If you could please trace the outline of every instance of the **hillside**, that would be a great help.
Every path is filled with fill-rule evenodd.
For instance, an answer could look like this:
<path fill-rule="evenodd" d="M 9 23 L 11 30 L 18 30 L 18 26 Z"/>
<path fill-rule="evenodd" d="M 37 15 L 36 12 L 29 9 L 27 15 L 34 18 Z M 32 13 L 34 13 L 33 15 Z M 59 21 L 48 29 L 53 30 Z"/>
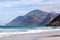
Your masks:
<path fill-rule="evenodd" d="M 6 26 L 39 26 L 43 25 L 44 26 L 54 19 L 57 15 L 56 13 L 50 13 L 39 10 L 34 10 L 32 11 L 31 11 L 25 15 L 23 16 L 19 16 L 11 21 L 12 22 L 7 23 Z M 55 15 L 56 15 L 56 16 L 55 17 Z"/>
<path fill-rule="evenodd" d="M 59 15 L 49 23 L 45 26 L 60 26 L 60 15 Z"/>

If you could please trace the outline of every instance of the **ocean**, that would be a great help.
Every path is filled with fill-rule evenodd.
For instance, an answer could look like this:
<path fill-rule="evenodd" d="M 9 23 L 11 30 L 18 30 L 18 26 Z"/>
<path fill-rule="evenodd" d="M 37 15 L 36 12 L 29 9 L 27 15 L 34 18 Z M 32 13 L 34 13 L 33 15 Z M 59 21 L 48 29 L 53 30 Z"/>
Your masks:
<path fill-rule="evenodd" d="M 42 27 L 30 26 L 0 26 L 0 37 L 7 36 L 15 34 L 22 34 L 35 33 L 42 32 L 53 31 L 60 30 L 60 27 L 56 27 L 58 28 L 51 26 L 53 27 L 49 26 L 51 27 L 40 26 Z"/>

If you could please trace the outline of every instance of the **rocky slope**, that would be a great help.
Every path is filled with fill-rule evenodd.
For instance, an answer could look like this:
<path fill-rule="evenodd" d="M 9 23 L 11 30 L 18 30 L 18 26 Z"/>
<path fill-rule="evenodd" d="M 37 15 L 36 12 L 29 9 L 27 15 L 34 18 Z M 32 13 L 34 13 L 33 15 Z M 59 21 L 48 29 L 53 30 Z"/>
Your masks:
<path fill-rule="evenodd" d="M 59 15 L 48 24 L 45 26 L 60 26 L 60 15 Z"/>
<path fill-rule="evenodd" d="M 5 25 L 8 26 L 41 26 L 41 25 L 45 26 L 47 24 L 57 16 L 58 15 L 54 13 L 50 13 L 39 10 L 34 10 L 30 12 L 23 16 L 20 16 L 16 18 L 10 22 Z"/>

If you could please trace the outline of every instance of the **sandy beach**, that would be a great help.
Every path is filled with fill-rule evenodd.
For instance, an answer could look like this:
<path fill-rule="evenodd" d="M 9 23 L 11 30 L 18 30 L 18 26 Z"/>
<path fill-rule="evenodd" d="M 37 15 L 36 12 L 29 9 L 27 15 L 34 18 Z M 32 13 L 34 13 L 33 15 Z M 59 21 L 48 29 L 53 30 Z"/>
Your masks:
<path fill-rule="evenodd" d="M 60 31 L 49 31 L 47 32 L 36 33 L 24 34 L 16 34 L 8 36 L 0 37 L 0 40 L 60 40 Z"/>
<path fill-rule="evenodd" d="M 60 37 L 56 36 L 57 37 L 46 37 L 35 39 L 38 40 L 60 40 Z"/>

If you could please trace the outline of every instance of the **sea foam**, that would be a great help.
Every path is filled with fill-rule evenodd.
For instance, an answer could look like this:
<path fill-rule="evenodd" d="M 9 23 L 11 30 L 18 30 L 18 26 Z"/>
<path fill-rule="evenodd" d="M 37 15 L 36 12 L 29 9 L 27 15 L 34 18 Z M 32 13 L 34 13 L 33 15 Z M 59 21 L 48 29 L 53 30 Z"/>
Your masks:
<path fill-rule="evenodd" d="M 8 31 L 10 32 L 0 32 L 0 37 L 8 36 L 18 34 L 25 34 L 36 33 L 46 32 L 51 31 L 60 31 L 60 29 L 56 29 L 44 30 L 39 29 L 37 30 L 28 30 L 25 32 L 17 32 L 19 31 L 12 32 Z"/>

